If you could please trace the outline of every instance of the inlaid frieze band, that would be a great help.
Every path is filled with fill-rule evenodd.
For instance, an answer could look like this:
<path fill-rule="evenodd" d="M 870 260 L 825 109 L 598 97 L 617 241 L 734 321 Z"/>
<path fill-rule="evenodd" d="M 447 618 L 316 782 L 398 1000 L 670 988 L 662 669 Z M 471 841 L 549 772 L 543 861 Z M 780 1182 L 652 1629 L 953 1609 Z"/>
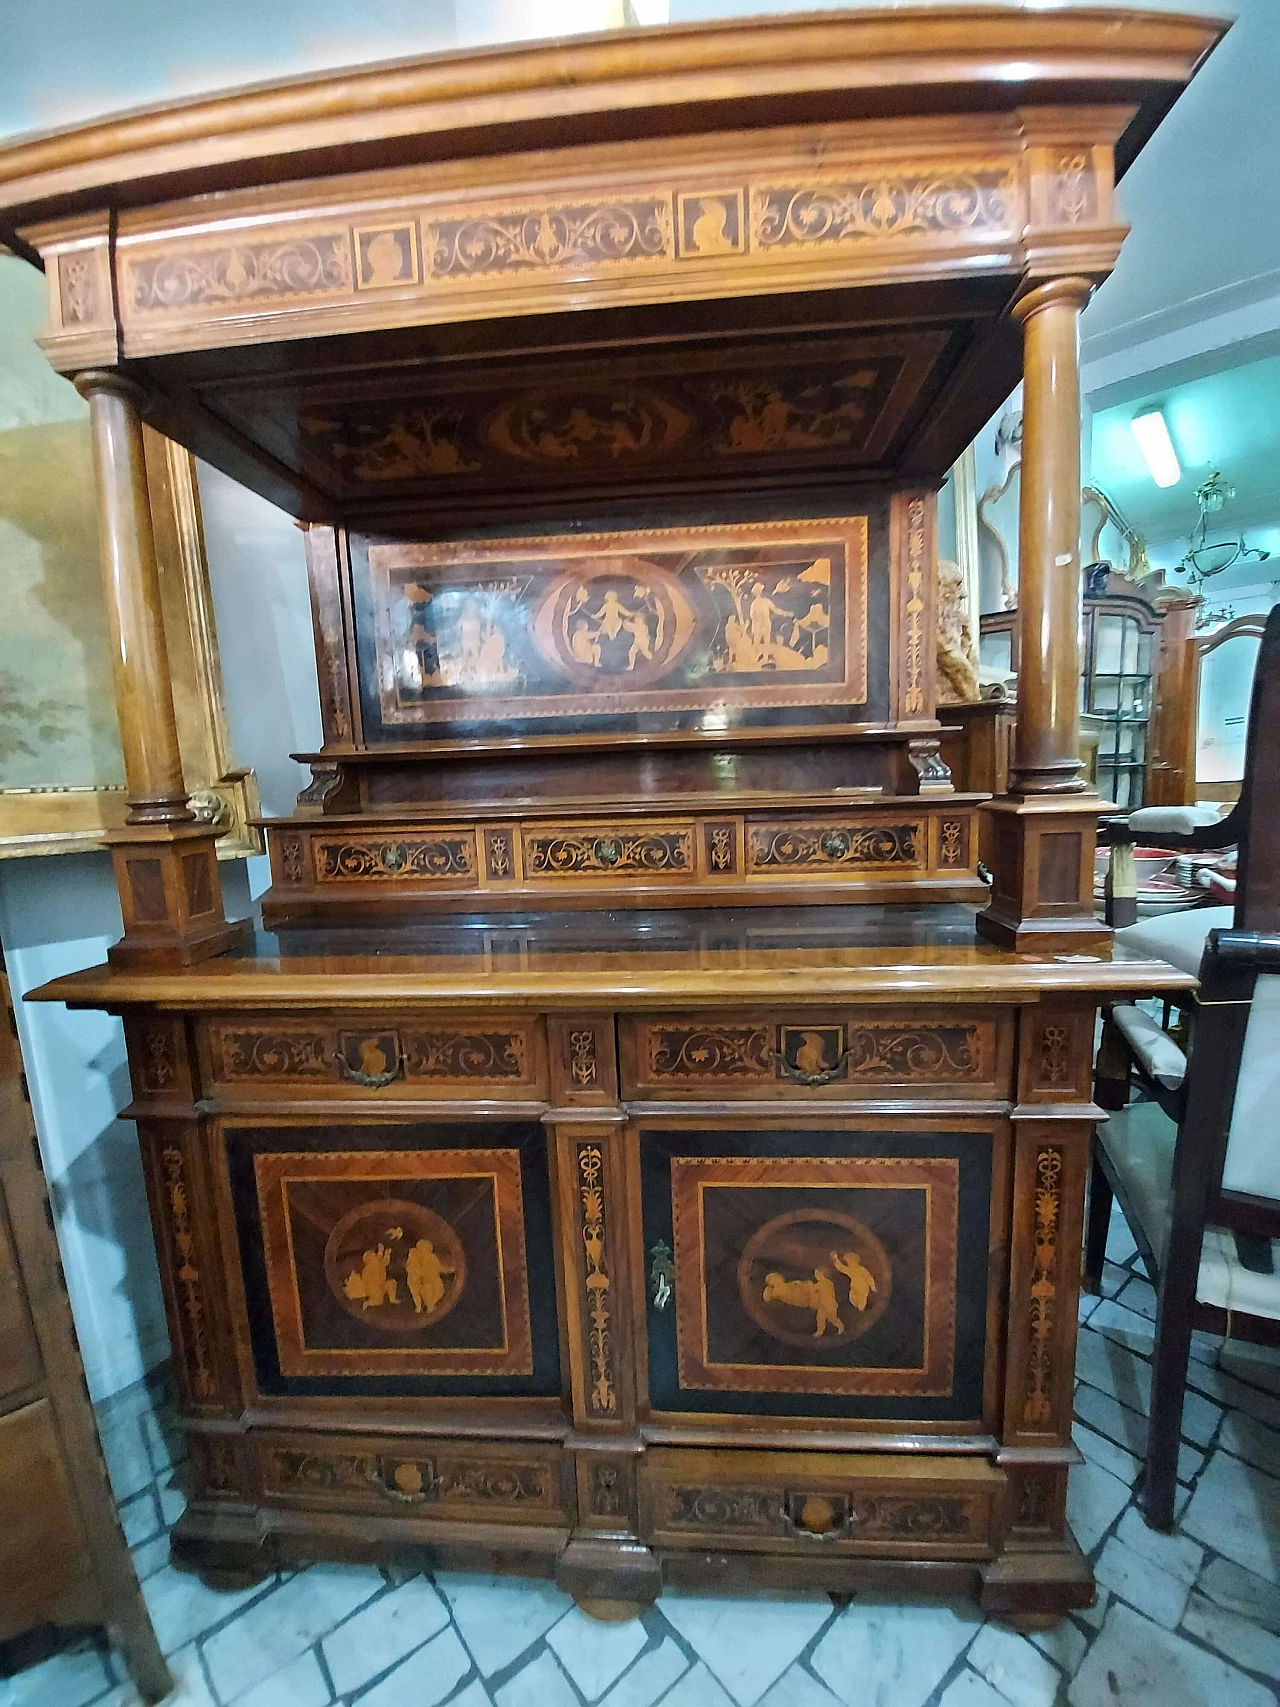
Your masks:
<path fill-rule="evenodd" d="M 984 1081 L 991 1077 L 993 1038 L 990 1025 L 977 1023 L 925 1026 L 908 1023 L 859 1024 L 852 1022 L 824 1023 L 818 1020 L 778 1024 L 719 1025 L 702 1023 L 655 1023 L 645 1026 L 646 1078 L 650 1081 L 704 1082 L 746 1080 L 811 1084 L 864 1081 L 902 1084 Z"/>

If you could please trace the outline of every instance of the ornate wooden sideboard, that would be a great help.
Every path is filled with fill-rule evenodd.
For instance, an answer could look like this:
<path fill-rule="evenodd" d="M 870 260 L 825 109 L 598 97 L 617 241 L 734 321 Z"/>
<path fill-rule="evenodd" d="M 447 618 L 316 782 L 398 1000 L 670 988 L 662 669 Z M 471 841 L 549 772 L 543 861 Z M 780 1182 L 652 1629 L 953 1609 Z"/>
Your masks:
<path fill-rule="evenodd" d="M 1222 31 L 1217 23 L 1159 14 L 936 8 L 662 30 L 362 69 L 142 112 L 0 150 L 0 228 L 48 272 L 48 354 L 91 401 L 131 813 L 113 847 L 126 927 L 106 966 L 59 980 L 40 996 L 122 1012 L 197 1487 L 172 1542 L 179 1560 L 227 1579 L 293 1556 L 394 1554 L 550 1573 L 596 1613 L 632 1611 L 674 1580 L 967 1587 L 1010 1618 L 1045 1619 L 1093 1595 L 1064 1516 L 1094 1009 L 1101 998 L 1186 985 L 1168 966 L 1116 958 L 1091 902 L 1095 800 L 1078 776 L 1078 312 L 1119 251 L 1112 185 Z M 223 916 L 208 830 L 190 820 L 175 741 L 140 455 L 140 415 L 293 512 L 306 526 L 325 739 L 294 814 L 267 825 L 273 878 L 258 936 Z M 1025 381 L 1019 711 L 1007 797 L 958 793 L 940 756 L 933 680 L 934 488 L 1022 372 Z M 993 886 L 977 877 L 978 812 L 990 813 Z"/>

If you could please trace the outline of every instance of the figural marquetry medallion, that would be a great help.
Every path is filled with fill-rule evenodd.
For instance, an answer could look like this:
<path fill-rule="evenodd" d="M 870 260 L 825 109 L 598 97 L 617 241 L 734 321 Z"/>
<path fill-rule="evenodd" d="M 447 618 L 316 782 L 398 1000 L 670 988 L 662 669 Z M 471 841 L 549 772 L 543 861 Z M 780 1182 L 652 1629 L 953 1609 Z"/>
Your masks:
<path fill-rule="evenodd" d="M 858 706 L 867 698 L 867 521 L 858 518 L 598 535 L 421 544 L 372 541 L 367 548 L 372 630 L 379 660 L 376 712 L 387 734 L 416 725 L 495 719 L 664 711 L 713 712 L 730 696 L 750 707 Z"/>
<path fill-rule="evenodd" d="M 519 1155 L 510 1149 L 269 1152 L 253 1158 L 270 1304 L 280 1371 L 284 1375 L 523 1375 L 533 1370 Z"/>

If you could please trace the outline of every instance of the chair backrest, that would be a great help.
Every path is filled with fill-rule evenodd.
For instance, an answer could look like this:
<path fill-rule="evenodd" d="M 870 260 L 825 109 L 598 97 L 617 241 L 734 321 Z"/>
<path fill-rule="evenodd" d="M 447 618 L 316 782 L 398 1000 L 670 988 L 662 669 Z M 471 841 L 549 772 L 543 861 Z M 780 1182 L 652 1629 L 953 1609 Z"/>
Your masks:
<path fill-rule="evenodd" d="M 1241 796 L 1228 821 L 1239 850 L 1234 928 L 1262 932 L 1280 932 L 1280 603 L 1269 614 L 1262 635 L 1251 700 Z"/>
<path fill-rule="evenodd" d="M 1188 1077 L 1189 1106 L 1184 1125 L 1196 1131 L 1205 1150 L 1208 1222 L 1267 1237 L 1280 1237 L 1280 607 L 1269 613 L 1263 632 L 1250 705 L 1244 780 L 1240 800 L 1221 827 L 1220 842 L 1238 846 L 1237 886 L 1232 928 L 1210 932 L 1200 969 L 1200 1001 Z"/>

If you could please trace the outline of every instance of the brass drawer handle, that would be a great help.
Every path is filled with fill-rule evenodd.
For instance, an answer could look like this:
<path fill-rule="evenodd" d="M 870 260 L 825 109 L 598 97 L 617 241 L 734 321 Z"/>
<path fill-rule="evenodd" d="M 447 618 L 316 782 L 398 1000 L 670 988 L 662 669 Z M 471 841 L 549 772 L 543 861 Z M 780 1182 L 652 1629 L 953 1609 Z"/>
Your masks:
<path fill-rule="evenodd" d="M 437 1484 L 430 1466 L 425 1466 L 427 1474 L 423 1474 L 424 1466 L 407 1461 L 393 1465 L 385 1464 L 378 1470 L 371 1473 L 369 1479 L 383 1498 L 405 1505 L 417 1505 L 428 1502 L 436 1496 Z"/>
<path fill-rule="evenodd" d="M 806 1072 L 788 1060 L 784 1052 L 778 1050 L 774 1052 L 774 1060 L 784 1076 L 806 1086 L 821 1086 L 835 1081 L 843 1072 L 850 1058 L 850 1050 L 844 1049 L 834 1063 L 816 1072 Z"/>
<path fill-rule="evenodd" d="M 789 1493 L 784 1500 L 784 1510 L 787 1521 L 796 1532 L 806 1539 L 819 1541 L 839 1539 L 847 1534 L 850 1524 L 850 1504 L 847 1496 Z"/>
<path fill-rule="evenodd" d="M 403 1052 L 395 1058 L 390 1067 L 380 1073 L 370 1074 L 352 1067 L 340 1050 L 335 1052 L 333 1059 L 341 1077 L 352 1083 L 368 1089 L 381 1088 L 389 1084 L 401 1074 L 405 1065 L 405 1058 Z"/>

